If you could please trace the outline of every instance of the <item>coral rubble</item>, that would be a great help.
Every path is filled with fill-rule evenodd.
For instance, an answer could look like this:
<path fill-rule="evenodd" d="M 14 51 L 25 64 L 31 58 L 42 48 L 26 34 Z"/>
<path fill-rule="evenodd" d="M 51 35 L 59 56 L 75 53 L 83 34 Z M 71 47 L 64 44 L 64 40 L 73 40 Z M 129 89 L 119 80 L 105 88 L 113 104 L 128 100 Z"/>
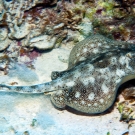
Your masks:
<path fill-rule="evenodd" d="M 133 0 L 128 0 L 130 1 L 124 0 L 105 0 L 107 1 L 99 0 L 95 0 L 94 2 L 94 6 L 87 9 L 86 15 L 90 18 L 93 24 L 94 30 L 96 32 L 98 32 L 111 37 L 117 40 L 120 40 L 129 41 L 133 43 L 135 43 L 135 20 L 133 19 L 135 16 L 135 1 Z"/>

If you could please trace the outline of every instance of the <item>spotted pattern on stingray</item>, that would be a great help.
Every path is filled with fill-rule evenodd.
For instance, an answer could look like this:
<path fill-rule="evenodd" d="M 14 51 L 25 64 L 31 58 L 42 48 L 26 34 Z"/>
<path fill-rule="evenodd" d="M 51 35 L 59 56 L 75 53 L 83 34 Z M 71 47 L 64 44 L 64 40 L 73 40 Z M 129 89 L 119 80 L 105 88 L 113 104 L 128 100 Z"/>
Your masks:
<path fill-rule="evenodd" d="M 65 108 L 65 106 L 69 106 L 81 112 L 84 112 L 90 114 L 94 114 L 101 113 L 105 111 L 112 106 L 116 98 L 118 88 L 122 84 L 127 81 L 135 78 L 135 60 L 134 45 L 128 44 L 130 46 L 127 46 L 127 43 L 119 42 L 114 41 L 106 39 L 100 39 L 100 42 L 94 39 L 92 43 L 90 41 L 90 47 L 94 47 L 96 43 L 96 46 L 94 49 L 101 51 L 94 57 L 87 58 L 83 61 L 79 62 L 74 65 L 71 64 L 67 70 L 60 73 L 59 77 L 58 77 L 50 82 L 31 86 L 9 86 L 0 84 L 0 90 L 17 92 L 24 93 L 37 93 L 50 92 L 51 96 L 51 100 L 54 105 L 59 108 Z M 112 44 L 118 46 L 119 43 L 122 48 L 116 47 L 113 51 L 109 49 Z M 84 48 L 77 47 L 78 51 L 83 50 L 83 53 L 86 53 L 86 49 L 83 45 Z M 104 43 L 103 52 L 99 49 Z M 85 45 L 88 44 L 87 40 L 83 42 Z M 70 56 L 70 58 L 72 54 L 72 50 Z M 95 50 L 94 53 L 98 53 Z"/>
<path fill-rule="evenodd" d="M 96 59 L 97 59 L 99 54 L 104 53 L 111 53 L 113 51 L 118 51 L 119 48 L 124 49 L 126 49 L 135 50 L 135 48 L 133 44 L 128 43 L 124 42 L 120 42 L 113 40 L 110 39 L 98 34 L 96 34 L 91 36 L 90 36 L 78 43 L 74 46 L 70 53 L 68 64 L 68 69 L 66 70 L 70 69 L 75 66 L 81 62 L 86 60 L 88 59 L 92 62 Z M 52 80 L 58 78 L 56 77 L 60 77 L 64 72 L 53 71 L 51 75 L 51 78 Z"/>
<path fill-rule="evenodd" d="M 117 91 L 118 86 L 123 83 L 123 82 L 131 79 L 135 77 L 134 73 L 135 65 L 129 63 L 132 63 L 135 59 L 135 55 L 132 51 L 130 54 L 132 58 L 128 59 L 126 50 L 118 54 L 118 52 L 117 51 L 109 55 L 105 54 L 103 59 L 100 60 L 102 61 L 97 61 L 91 65 L 94 66 L 94 70 L 91 71 L 93 72 L 87 72 L 89 68 L 85 68 L 89 65 L 84 62 L 86 64 L 84 69 L 83 70 L 83 65 L 79 68 L 78 68 L 80 75 L 76 81 L 74 87 L 73 87 L 68 90 L 68 94 L 64 94 L 65 98 L 64 102 L 66 106 L 67 105 L 79 111 L 87 113 L 100 113 L 106 110 L 113 104 L 116 97 Z M 128 66 L 125 67 L 125 63 L 120 63 L 119 59 L 123 57 L 128 60 L 126 62 Z M 116 58 L 115 61 L 111 62 L 112 58 Z M 96 79 L 94 80 L 96 81 L 92 81 L 91 77 Z M 115 64 L 117 68 L 113 68 Z M 127 79 L 125 81 L 125 75 Z M 122 81 L 123 79 L 124 77 L 124 81 Z M 87 83 L 84 81 L 88 81 Z"/>

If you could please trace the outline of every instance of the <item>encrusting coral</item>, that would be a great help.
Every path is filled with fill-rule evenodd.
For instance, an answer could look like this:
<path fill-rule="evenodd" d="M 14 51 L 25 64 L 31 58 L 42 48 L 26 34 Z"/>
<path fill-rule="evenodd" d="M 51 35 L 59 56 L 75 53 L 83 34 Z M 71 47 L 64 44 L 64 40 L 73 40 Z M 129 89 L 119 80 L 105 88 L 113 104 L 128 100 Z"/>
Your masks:
<path fill-rule="evenodd" d="M 29 40 L 30 40 L 35 37 L 38 36 L 45 34 L 57 37 L 58 41 L 56 42 L 59 42 L 63 40 L 67 35 L 67 30 L 70 29 L 74 30 L 78 29 L 76 27 L 78 23 L 82 21 L 83 16 L 84 8 L 79 9 L 80 5 L 79 6 L 73 3 L 71 3 L 64 1 L 58 1 L 60 2 L 54 1 L 36 0 L 32 1 L 30 0 L 26 1 L 20 0 L 22 1 L 16 1 L 12 0 L 14 1 L 2 1 L 1 4 L 1 17 L 0 26 L 6 26 L 8 29 L 8 37 L 12 39 L 19 40 L 25 39 L 24 40 L 22 44 L 24 46 L 29 46 Z M 47 7 L 48 6 L 52 6 L 56 4 L 57 2 L 57 5 L 51 8 Z"/>
<path fill-rule="evenodd" d="M 70 2 L 62 0 L 60 1 L 52 0 L 54 1 L 48 0 L 38 0 L 30 1 L 32 0 L 25 1 L 23 0 L 17 1 L 11 0 L 13 1 L 1 1 L 0 10 L 1 13 L 0 18 L 0 26 L 6 26 L 8 29 L 8 37 L 12 39 L 19 40 L 24 39 L 22 43 L 23 46 L 30 46 L 29 42 L 31 39 L 41 35 L 55 36 L 57 39 L 56 43 L 61 43 L 63 40 L 68 39 L 68 35 L 70 35 L 70 30 L 75 31 L 80 31 L 80 34 L 85 35 L 81 27 L 77 26 L 82 23 L 84 19 L 88 18 L 86 24 L 87 24 L 91 21 L 94 27 L 94 32 L 98 32 L 107 35 L 112 35 L 114 39 L 129 40 L 133 40 L 134 36 L 134 18 L 134 4 L 135 4 L 133 0 L 127 1 L 129 2 L 116 0 L 109 1 L 97 0 L 88 1 L 82 0 L 74 0 Z M 79 33 L 75 36 L 78 37 Z M 87 32 L 90 34 L 93 32 Z"/>
<path fill-rule="evenodd" d="M 100 0 L 94 1 L 94 6 L 90 8 L 88 8 L 86 14 L 90 19 L 93 23 L 94 31 L 101 33 L 107 36 L 109 36 L 115 39 L 120 40 L 131 41 L 133 44 L 134 42 L 135 36 L 134 30 L 135 24 L 135 20 L 133 19 L 135 16 L 135 1 L 133 0 L 126 1 L 124 0 L 110 0 L 112 1 L 106 0 L 107 1 Z"/>

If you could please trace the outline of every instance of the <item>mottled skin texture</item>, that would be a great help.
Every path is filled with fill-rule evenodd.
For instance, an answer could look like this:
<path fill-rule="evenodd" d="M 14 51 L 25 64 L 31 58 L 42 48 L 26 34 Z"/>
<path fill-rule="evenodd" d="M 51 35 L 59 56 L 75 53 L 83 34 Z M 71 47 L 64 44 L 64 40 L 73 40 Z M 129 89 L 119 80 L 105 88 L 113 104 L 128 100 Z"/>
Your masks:
<path fill-rule="evenodd" d="M 1 84 L 0 89 L 6 91 L 11 91 L 23 93 L 33 93 L 54 92 L 51 96 L 51 100 L 54 105 L 59 108 L 64 108 L 66 105 L 71 107 L 81 112 L 84 112 L 90 114 L 94 114 L 101 113 L 108 109 L 114 103 L 116 96 L 118 88 L 121 84 L 125 82 L 134 78 L 135 78 L 135 59 L 134 46 L 130 44 L 129 43 L 129 47 L 127 47 L 128 43 L 118 42 L 115 43 L 119 43 L 124 44 L 119 48 L 115 48 L 117 49 L 112 50 L 108 48 L 105 52 L 103 51 L 90 59 L 90 57 L 86 57 L 85 61 L 79 62 L 70 68 L 63 72 L 61 72 L 61 75 L 55 79 L 50 82 L 47 83 L 30 86 L 9 86 Z M 108 42 L 108 47 L 114 41 L 111 42 Z M 103 44 L 102 40 L 98 43 Z M 86 49 L 88 49 L 87 46 Z M 71 55 L 70 58 L 71 60 Z"/>
<path fill-rule="evenodd" d="M 75 75 L 70 75 L 70 79 L 75 81 L 74 82 L 74 86 L 72 86 L 72 88 L 66 90 L 62 90 L 52 95 L 51 98 L 52 102 L 58 107 L 61 108 L 66 106 L 64 105 L 67 105 L 79 111 L 91 114 L 94 114 L 103 112 L 106 110 L 113 104 L 116 97 L 118 87 L 123 83 L 134 78 L 135 76 L 134 72 L 135 68 L 135 62 L 134 64 L 135 58 L 135 54 L 132 52 L 122 51 L 124 52 L 115 52 L 104 55 L 104 59 L 102 59 L 96 62 L 90 64 L 90 63 L 85 62 L 76 67 L 78 69 L 74 70 Z M 72 70 L 75 69 L 74 67 Z"/>
<path fill-rule="evenodd" d="M 93 60 L 97 59 L 99 54 L 107 53 L 109 51 L 113 52 L 114 51 L 120 49 L 122 49 L 135 50 L 135 48 L 133 44 L 129 44 L 129 43 L 112 40 L 103 36 L 103 35 L 96 34 L 91 36 L 90 36 L 78 43 L 74 46 L 70 53 L 69 57 L 68 66 L 67 70 L 68 70 L 77 65 L 81 62 L 85 61 L 85 60 L 89 59 L 89 61 L 93 61 Z M 53 71 L 51 75 L 51 78 L 52 80 L 55 79 L 60 76 L 64 72 Z"/>

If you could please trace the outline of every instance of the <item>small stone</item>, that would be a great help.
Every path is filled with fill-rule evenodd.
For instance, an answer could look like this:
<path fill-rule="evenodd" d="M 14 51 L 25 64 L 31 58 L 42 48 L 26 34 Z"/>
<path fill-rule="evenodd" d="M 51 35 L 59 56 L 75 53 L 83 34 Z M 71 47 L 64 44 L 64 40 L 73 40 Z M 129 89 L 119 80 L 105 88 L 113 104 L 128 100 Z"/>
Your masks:
<path fill-rule="evenodd" d="M 84 22 L 83 22 L 78 26 L 79 30 L 82 35 L 87 37 L 88 36 L 93 32 L 92 29 L 93 29 L 92 24 L 89 20 L 85 19 L 84 18 Z"/>
<path fill-rule="evenodd" d="M 43 35 L 45 36 L 40 36 L 30 39 L 29 43 L 28 43 L 30 47 L 34 47 L 40 50 L 44 50 L 51 49 L 53 48 L 56 42 L 56 37 L 54 37 L 50 39 L 49 38 L 47 35 Z"/>
<path fill-rule="evenodd" d="M 61 23 L 53 27 L 54 30 L 59 29 L 63 27 L 64 27 L 64 23 Z"/>
<path fill-rule="evenodd" d="M 5 40 L 7 38 L 8 32 L 7 28 L 0 28 L 0 41 Z"/>
<path fill-rule="evenodd" d="M 26 131 L 22 134 L 25 135 L 30 135 L 29 132 L 30 131 Z"/>
<path fill-rule="evenodd" d="M 11 42 L 12 41 L 7 38 L 6 40 L 0 41 L 0 51 L 1 51 L 5 50 L 10 44 Z"/>

